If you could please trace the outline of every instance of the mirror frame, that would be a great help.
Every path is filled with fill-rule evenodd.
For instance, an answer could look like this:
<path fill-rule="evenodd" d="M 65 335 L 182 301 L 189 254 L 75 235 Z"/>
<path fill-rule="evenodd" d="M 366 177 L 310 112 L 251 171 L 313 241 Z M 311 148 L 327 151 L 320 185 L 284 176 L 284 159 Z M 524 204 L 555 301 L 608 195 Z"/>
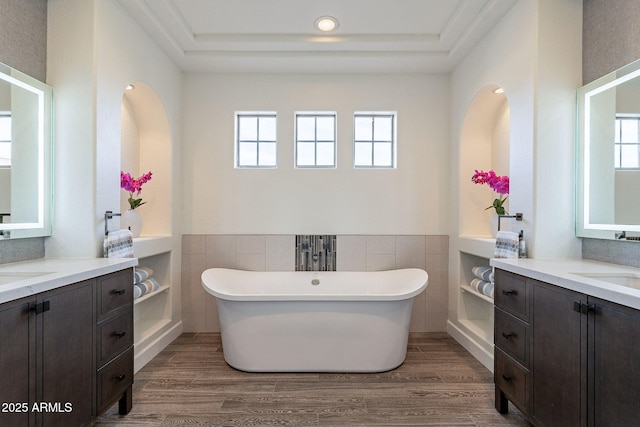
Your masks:
<path fill-rule="evenodd" d="M 40 237 L 51 235 L 52 213 L 52 162 L 53 140 L 52 130 L 53 98 L 53 88 L 42 82 L 4 64 L 0 63 L 0 79 L 34 93 L 38 98 L 38 157 L 37 161 L 38 167 L 37 174 L 38 190 L 37 199 L 38 203 L 37 212 L 37 221 L 33 222 L 13 223 L 0 223 L 0 239 Z"/>

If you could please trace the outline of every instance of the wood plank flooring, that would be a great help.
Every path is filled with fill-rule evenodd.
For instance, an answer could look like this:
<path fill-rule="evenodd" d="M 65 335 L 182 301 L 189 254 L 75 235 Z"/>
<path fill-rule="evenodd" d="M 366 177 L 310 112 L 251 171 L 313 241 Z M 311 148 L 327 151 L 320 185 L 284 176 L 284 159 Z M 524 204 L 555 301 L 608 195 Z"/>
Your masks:
<path fill-rule="evenodd" d="M 135 375 L 132 412 L 126 416 L 117 415 L 117 405 L 99 419 L 96 426 L 152 426 L 157 427 L 191 425 L 218 426 L 499 426 L 529 426 L 522 414 L 511 406 L 509 414 L 501 415 L 494 408 L 494 390 L 492 374 L 446 333 L 424 333 L 410 334 L 406 363 L 391 371 L 373 374 L 319 373 L 244 373 L 229 367 L 224 361 L 219 333 L 184 333 Z"/>

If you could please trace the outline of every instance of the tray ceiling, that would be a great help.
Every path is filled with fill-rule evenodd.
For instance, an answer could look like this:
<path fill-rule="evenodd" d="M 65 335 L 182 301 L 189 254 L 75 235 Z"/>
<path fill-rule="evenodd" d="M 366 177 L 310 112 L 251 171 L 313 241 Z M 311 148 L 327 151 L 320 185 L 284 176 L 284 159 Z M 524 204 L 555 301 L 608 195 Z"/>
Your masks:
<path fill-rule="evenodd" d="M 119 0 L 120 4 L 183 70 L 206 72 L 273 72 L 422 73 L 441 73 L 449 71 L 496 24 L 518 0 L 213 0 Z M 323 34 L 313 26 L 317 18 L 324 15 L 334 16 L 339 22 L 338 30 Z"/>

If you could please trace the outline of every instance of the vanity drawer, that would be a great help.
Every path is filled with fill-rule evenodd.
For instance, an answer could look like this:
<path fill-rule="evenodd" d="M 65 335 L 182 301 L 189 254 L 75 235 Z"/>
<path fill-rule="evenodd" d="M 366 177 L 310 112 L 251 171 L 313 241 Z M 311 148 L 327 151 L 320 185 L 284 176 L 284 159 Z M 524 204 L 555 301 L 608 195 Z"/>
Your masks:
<path fill-rule="evenodd" d="M 525 278 L 521 276 L 507 272 L 502 270 L 496 269 L 495 274 L 495 285 L 494 300 L 496 306 L 526 321 L 529 321 L 529 305 L 528 286 Z"/>
<path fill-rule="evenodd" d="M 528 389 L 529 371 L 520 365 L 514 360 L 497 348 L 496 347 L 494 357 L 495 369 L 494 380 L 497 387 L 526 415 L 529 411 L 529 406 L 527 393 Z"/>
<path fill-rule="evenodd" d="M 133 345 L 133 326 L 132 311 L 128 311 L 99 324 L 98 325 L 99 353 L 98 366 L 101 366 L 112 358 L 132 345 Z"/>
<path fill-rule="evenodd" d="M 133 347 L 130 347 L 127 351 L 116 358 L 99 370 L 97 376 L 98 404 L 99 412 L 119 398 L 133 382 L 134 373 L 133 372 Z"/>
<path fill-rule="evenodd" d="M 122 307 L 132 303 L 133 299 L 133 269 L 127 269 L 122 271 L 106 275 L 98 278 L 98 308 L 100 316 L 105 316 Z"/>
<path fill-rule="evenodd" d="M 508 354 L 525 367 L 529 367 L 528 349 L 529 337 L 529 325 L 526 323 L 496 307 L 495 312 L 494 329 L 495 345 Z"/>

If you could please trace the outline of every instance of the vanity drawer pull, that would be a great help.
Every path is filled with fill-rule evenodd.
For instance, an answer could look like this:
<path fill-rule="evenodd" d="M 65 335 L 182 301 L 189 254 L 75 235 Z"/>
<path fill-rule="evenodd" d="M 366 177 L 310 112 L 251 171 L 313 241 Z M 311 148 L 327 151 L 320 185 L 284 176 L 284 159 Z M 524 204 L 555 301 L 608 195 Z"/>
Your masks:
<path fill-rule="evenodd" d="M 126 335 L 126 331 L 119 332 L 115 332 L 115 331 L 111 334 L 114 336 L 118 338 L 121 338 L 125 336 Z"/>
<path fill-rule="evenodd" d="M 518 295 L 518 291 L 514 290 L 502 290 L 502 294 L 505 295 L 512 295 L 516 296 Z"/>
<path fill-rule="evenodd" d="M 511 340 L 511 338 L 515 336 L 513 333 L 507 333 L 503 332 L 502 335 L 505 339 L 510 340 Z"/>
<path fill-rule="evenodd" d="M 126 291 L 126 289 L 114 289 L 113 291 L 112 289 L 112 293 L 118 295 L 124 295 Z"/>
<path fill-rule="evenodd" d="M 122 374 L 115 377 L 115 379 L 119 382 L 123 381 L 126 377 L 126 375 L 124 374 Z"/>
<path fill-rule="evenodd" d="M 512 377 L 505 374 L 503 374 L 501 375 L 503 379 L 507 382 L 511 382 L 512 381 Z"/>

